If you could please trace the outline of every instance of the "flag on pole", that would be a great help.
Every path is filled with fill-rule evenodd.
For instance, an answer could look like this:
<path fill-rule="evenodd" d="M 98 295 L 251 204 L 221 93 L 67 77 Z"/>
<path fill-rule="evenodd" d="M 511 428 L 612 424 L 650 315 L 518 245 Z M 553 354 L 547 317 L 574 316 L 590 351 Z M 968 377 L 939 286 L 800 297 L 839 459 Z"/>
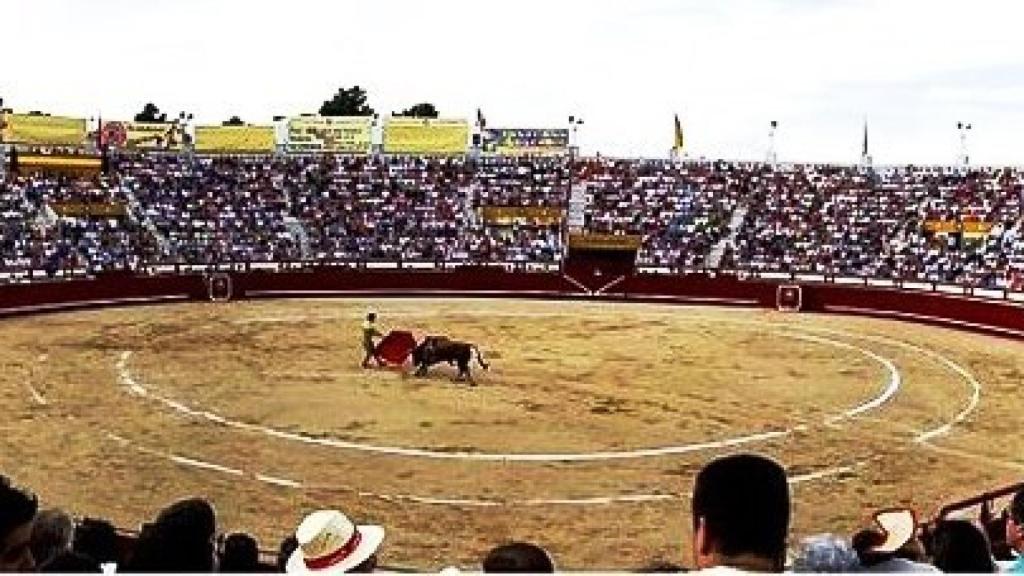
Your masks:
<path fill-rule="evenodd" d="M 868 137 L 868 126 L 865 120 L 864 129 L 863 139 L 862 156 L 867 157 L 869 152 Z"/>
<path fill-rule="evenodd" d="M 681 123 L 677 113 L 674 118 L 674 138 L 672 150 L 677 153 L 683 152 L 684 144 L 684 137 Z"/>
<path fill-rule="evenodd" d="M 482 129 L 486 127 L 486 121 L 484 117 L 480 108 L 477 108 L 477 122 L 478 126 Z"/>

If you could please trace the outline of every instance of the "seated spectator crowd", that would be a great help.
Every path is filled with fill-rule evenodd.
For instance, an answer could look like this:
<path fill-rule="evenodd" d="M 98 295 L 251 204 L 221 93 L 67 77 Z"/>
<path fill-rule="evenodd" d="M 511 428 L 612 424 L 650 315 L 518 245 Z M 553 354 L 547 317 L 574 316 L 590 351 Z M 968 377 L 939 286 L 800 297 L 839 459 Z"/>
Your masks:
<path fill-rule="evenodd" d="M 1024 274 L 1024 172 L 1018 169 L 926 167 L 877 168 L 808 164 L 779 165 L 743 162 L 537 158 L 384 156 L 208 156 L 150 153 L 111 155 L 105 175 L 89 179 L 47 174 L 11 175 L 0 184 L 0 271 L 78 269 L 88 272 L 137 268 L 141 264 L 198 264 L 265 261 L 384 260 L 476 262 L 559 262 L 563 252 L 564 222 L 511 218 L 500 222 L 483 218 L 483 208 L 549 209 L 567 220 L 572 198 L 582 205 L 582 232 L 640 237 L 639 264 L 672 269 L 702 268 L 824 274 L 955 283 L 991 288 L 1021 287 Z"/>
<path fill-rule="evenodd" d="M 695 477 L 691 500 L 691 559 L 654 560 L 636 572 L 683 572 L 685 564 L 710 573 L 749 572 L 875 572 L 1024 573 L 1024 487 L 1017 492 L 1005 511 L 997 538 L 1012 557 L 996 562 L 989 536 L 991 527 L 966 518 L 941 518 L 922 527 L 913 511 L 901 507 L 876 512 L 873 523 L 848 538 L 833 534 L 818 534 L 790 542 L 791 504 L 789 483 L 784 467 L 770 458 L 752 454 L 735 454 L 710 461 Z M 324 576 L 347 572 L 362 573 L 378 571 L 384 564 L 378 556 L 388 530 L 375 524 L 356 524 L 340 510 L 325 509 L 311 512 L 282 540 L 273 563 L 262 563 L 257 540 L 244 533 L 218 535 L 216 514 L 212 504 L 201 498 L 182 499 L 159 512 L 153 522 L 144 524 L 136 536 L 127 537 L 105 521 L 87 519 L 75 524 L 67 514 L 57 509 L 40 510 L 36 496 L 0 475 L 0 572 L 31 572 L 96 573 L 100 572 L 229 573 L 276 572 Z M 510 542 L 496 546 L 470 570 L 491 573 L 554 573 L 557 567 L 551 555 L 539 545 L 525 542 Z M 460 568 L 442 566 L 441 573 L 458 573 Z"/>

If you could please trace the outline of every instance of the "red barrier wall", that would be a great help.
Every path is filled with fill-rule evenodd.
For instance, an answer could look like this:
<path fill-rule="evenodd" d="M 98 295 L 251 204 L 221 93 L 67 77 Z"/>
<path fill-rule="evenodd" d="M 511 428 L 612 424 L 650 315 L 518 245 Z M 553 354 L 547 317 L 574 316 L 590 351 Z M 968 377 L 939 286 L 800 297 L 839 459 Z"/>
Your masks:
<path fill-rule="evenodd" d="M 233 299 L 374 295 L 379 296 L 457 296 L 595 299 L 626 301 L 679 303 L 775 308 L 778 283 L 765 280 L 740 280 L 734 276 L 697 274 L 681 275 L 643 274 L 610 280 L 600 293 L 587 293 L 580 285 L 556 273 L 511 272 L 490 268 L 455 268 L 443 270 L 380 270 L 324 269 L 308 271 L 230 273 Z M 1001 300 L 991 300 L 944 293 L 819 283 L 802 284 L 804 311 L 864 315 L 919 322 L 1024 339 L 1024 306 Z M 205 276 L 197 275 L 136 276 L 129 274 L 114 274 L 93 279 L 0 286 L 0 316 L 110 306 L 121 306 L 181 301 L 206 301 L 210 297 Z"/>

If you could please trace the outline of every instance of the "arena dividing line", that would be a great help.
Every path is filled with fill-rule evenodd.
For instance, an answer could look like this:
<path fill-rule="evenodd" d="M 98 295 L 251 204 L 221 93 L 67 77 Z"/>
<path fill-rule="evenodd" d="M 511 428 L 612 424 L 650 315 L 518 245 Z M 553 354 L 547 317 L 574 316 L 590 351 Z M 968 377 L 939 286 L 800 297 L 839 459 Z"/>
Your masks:
<path fill-rule="evenodd" d="M 313 437 L 299 433 L 287 432 L 264 426 L 232 420 L 211 412 L 192 409 L 178 401 L 150 393 L 135 380 L 128 367 L 131 351 L 123 351 L 117 366 L 121 381 L 130 391 L 139 396 L 149 396 L 171 408 L 186 415 L 203 418 L 234 428 L 258 432 L 273 437 L 315 445 L 373 453 L 422 458 L 502 462 L 569 462 L 632 459 L 683 454 L 713 449 L 727 448 L 784 437 L 806 429 L 806 425 L 714 441 L 709 441 L 684 445 L 622 451 L 612 451 L 575 454 L 542 453 L 538 454 L 523 453 L 503 454 L 472 452 L 446 452 L 434 450 L 371 445 L 328 438 Z M 882 364 L 890 373 L 889 384 L 881 395 L 838 416 L 832 417 L 826 421 L 827 425 L 852 417 L 882 405 L 892 397 L 899 388 L 901 380 L 898 370 L 892 362 L 865 349 L 832 339 L 807 334 L 801 335 L 791 329 L 777 332 L 784 336 L 831 345 L 857 351 Z"/>
<path fill-rule="evenodd" d="M 33 369 L 29 367 L 29 375 L 23 382 L 33 401 L 33 402 L 39 406 L 46 406 L 50 403 L 47 399 L 33 384 L 35 373 Z M 48 361 L 48 354 L 40 354 L 35 361 L 39 364 L 42 364 Z"/>
<path fill-rule="evenodd" d="M 129 448 L 146 455 L 166 460 L 179 465 L 246 479 L 285 488 L 301 490 L 308 492 L 341 492 L 388 502 L 408 502 L 420 504 L 472 508 L 562 506 L 600 506 L 685 500 L 692 497 L 691 493 L 632 494 L 590 497 L 512 500 L 491 500 L 467 498 L 446 498 L 399 494 L 388 494 L 358 490 L 352 487 L 309 484 L 294 480 L 258 473 L 253 473 L 191 457 L 183 456 L 143 446 L 133 442 L 124 437 L 108 431 L 103 434 L 108 439 L 113 441 L 123 448 Z M 843 465 L 790 477 L 787 482 L 793 486 L 854 472 L 870 463 L 865 460 L 848 465 Z"/>

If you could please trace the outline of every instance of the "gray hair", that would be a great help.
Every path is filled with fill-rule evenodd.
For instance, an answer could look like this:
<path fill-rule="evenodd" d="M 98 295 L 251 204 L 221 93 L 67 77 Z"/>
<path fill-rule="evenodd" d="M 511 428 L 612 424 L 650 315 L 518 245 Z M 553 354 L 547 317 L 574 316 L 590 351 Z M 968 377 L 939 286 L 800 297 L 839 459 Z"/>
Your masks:
<path fill-rule="evenodd" d="M 62 553 L 71 550 L 74 536 L 74 524 L 72 518 L 66 513 L 58 509 L 48 509 L 39 512 L 36 517 L 31 536 L 30 545 L 37 566 L 42 566 Z"/>
<path fill-rule="evenodd" d="M 821 534 L 802 539 L 796 551 L 792 566 L 792 572 L 839 573 L 860 571 L 860 563 L 857 555 L 850 544 L 844 538 L 831 534 Z"/>

